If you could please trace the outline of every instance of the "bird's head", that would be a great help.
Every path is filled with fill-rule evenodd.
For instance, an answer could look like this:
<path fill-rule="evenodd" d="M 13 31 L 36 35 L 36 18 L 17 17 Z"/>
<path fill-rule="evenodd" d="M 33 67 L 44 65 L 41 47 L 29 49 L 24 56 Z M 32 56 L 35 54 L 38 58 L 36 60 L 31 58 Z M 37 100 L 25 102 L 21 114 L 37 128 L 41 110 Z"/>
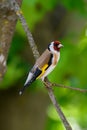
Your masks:
<path fill-rule="evenodd" d="M 51 42 L 48 46 L 48 50 L 54 53 L 55 52 L 59 52 L 61 50 L 59 49 L 63 47 L 63 46 L 60 41 L 55 41 Z"/>

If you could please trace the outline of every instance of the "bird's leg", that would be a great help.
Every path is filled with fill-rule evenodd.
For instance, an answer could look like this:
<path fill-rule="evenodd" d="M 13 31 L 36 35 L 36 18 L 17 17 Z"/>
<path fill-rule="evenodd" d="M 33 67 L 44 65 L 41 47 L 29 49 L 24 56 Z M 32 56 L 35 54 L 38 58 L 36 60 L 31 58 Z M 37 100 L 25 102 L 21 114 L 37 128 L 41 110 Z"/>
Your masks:
<path fill-rule="evenodd" d="M 50 89 L 52 85 L 48 79 L 49 78 L 45 77 L 43 82 L 46 87 Z"/>

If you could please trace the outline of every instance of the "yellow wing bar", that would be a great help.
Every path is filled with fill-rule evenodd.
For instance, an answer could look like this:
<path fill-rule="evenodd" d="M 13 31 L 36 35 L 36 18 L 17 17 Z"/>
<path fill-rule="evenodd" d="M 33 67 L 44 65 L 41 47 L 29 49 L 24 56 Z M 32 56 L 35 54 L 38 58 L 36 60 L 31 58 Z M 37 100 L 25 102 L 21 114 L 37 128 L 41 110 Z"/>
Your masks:
<path fill-rule="evenodd" d="M 48 64 L 45 64 L 41 69 L 42 73 L 37 77 L 37 79 L 41 77 L 45 72 L 45 71 L 48 66 Z"/>

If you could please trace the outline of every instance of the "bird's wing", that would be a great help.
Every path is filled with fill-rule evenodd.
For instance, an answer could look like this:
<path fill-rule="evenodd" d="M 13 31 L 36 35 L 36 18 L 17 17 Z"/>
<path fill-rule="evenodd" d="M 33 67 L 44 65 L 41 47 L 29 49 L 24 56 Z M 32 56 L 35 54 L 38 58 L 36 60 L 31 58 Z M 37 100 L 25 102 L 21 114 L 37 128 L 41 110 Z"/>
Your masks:
<path fill-rule="evenodd" d="M 49 63 L 52 53 L 47 49 L 46 49 L 42 55 L 38 58 L 35 64 L 36 67 L 37 65 L 39 69 L 41 69 L 45 66 L 44 65 Z"/>
<path fill-rule="evenodd" d="M 36 61 L 35 66 L 37 66 L 38 69 L 38 71 L 40 71 L 38 72 L 40 74 L 36 78 L 38 79 L 38 78 L 40 78 L 45 72 L 48 67 L 52 64 L 52 58 L 53 58 L 53 54 L 48 49 L 45 50 L 44 53 L 39 57 L 39 59 Z M 40 72 L 40 73 L 39 72 Z"/>
<path fill-rule="evenodd" d="M 25 83 L 25 85 L 30 82 L 33 82 L 36 78 L 40 78 L 44 73 L 46 69 L 50 66 L 52 57 L 52 55 L 48 49 L 46 49 L 42 55 L 38 58 L 35 64 L 31 70 L 28 75 L 28 77 Z"/>

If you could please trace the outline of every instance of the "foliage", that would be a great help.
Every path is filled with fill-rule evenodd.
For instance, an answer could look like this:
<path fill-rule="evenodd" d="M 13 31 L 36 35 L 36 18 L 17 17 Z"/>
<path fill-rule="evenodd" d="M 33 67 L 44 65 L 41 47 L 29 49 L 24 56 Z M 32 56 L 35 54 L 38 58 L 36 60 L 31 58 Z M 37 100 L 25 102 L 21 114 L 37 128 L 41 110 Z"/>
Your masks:
<path fill-rule="evenodd" d="M 64 49 L 61 50 L 61 59 L 58 65 L 51 75 L 49 75 L 49 79 L 54 82 L 56 82 L 64 84 L 71 86 L 83 88 L 87 88 L 87 72 L 86 74 L 87 66 L 87 26 L 86 24 L 84 28 L 84 25 L 82 31 L 79 36 L 77 36 L 75 32 L 74 33 L 75 35 L 73 36 L 69 36 L 69 35 L 61 39 L 61 40 L 64 45 Z M 20 23 L 18 22 L 16 30 L 17 30 L 13 39 L 8 59 L 8 63 L 7 72 L 2 83 L 1 85 L 0 83 L 0 88 L 5 89 L 13 86 L 24 76 L 28 69 L 31 65 L 32 64 L 28 62 L 25 57 L 24 50 L 26 49 L 25 45 L 25 35 Z M 87 17 L 86 14 L 87 13 L 86 6 L 87 6 L 83 0 L 75 0 L 77 1 L 69 0 L 61 0 L 63 1 L 55 0 L 47 0 L 46 2 L 39 0 L 24 0 L 23 2 L 22 9 L 24 13 L 24 15 L 32 31 L 34 30 L 34 28 L 35 24 L 43 18 L 47 11 L 52 11 L 58 4 L 62 4 L 69 12 L 73 11 L 78 11 L 80 17 Z M 68 119 L 74 127 L 75 124 L 75 129 L 82 130 L 87 128 L 87 115 L 84 113 L 87 113 L 87 107 L 86 102 L 87 94 L 82 94 L 68 90 L 60 88 L 55 88 L 54 92 L 57 98 L 61 104 L 63 110 Z M 48 108 L 47 112 L 48 118 L 46 126 L 46 130 L 59 130 L 63 129 L 63 125 L 62 127 L 60 120 L 57 117 L 54 107 L 50 105 Z M 73 42 L 74 36 L 79 37 L 77 39 L 73 44 Z M 37 84 L 42 84 L 38 80 Z"/>

